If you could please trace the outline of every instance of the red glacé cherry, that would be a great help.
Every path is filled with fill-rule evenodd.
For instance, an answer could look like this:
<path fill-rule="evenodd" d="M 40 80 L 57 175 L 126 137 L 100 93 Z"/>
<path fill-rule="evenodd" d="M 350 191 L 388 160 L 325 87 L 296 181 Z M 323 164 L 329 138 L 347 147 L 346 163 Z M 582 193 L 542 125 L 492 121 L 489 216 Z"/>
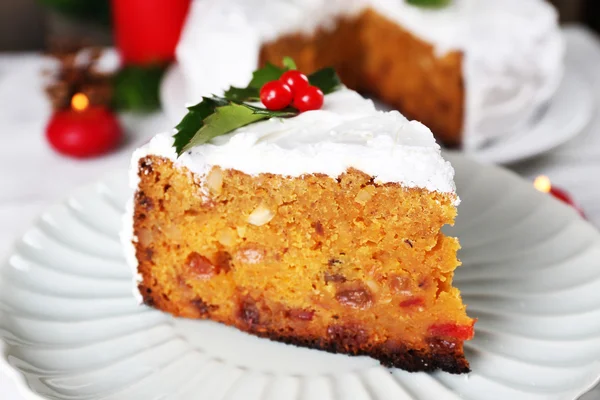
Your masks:
<path fill-rule="evenodd" d="M 303 90 L 310 85 L 307 76 L 297 70 L 289 70 L 282 74 L 279 80 L 283 82 L 289 86 L 293 94 L 295 94 L 299 91 Z"/>
<path fill-rule="evenodd" d="M 470 325 L 459 325 L 452 323 L 445 323 L 435 324 L 429 327 L 428 332 L 431 336 L 448 337 L 455 338 L 461 340 L 471 340 L 474 335 L 474 328 L 473 326 L 475 322 Z"/>
<path fill-rule="evenodd" d="M 280 110 L 286 108 L 291 104 L 293 97 L 292 91 L 288 85 L 278 80 L 265 83 L 260 91 L 260 98 L 263 105 L 270 110 Z"/>
<path fill-rule="evenodd" d="M 54 114 L 47 127 L 46 134 L 48 141 L 55 150 L 63 154 L 79 158 L 93 157 L 103 154 L 117 147 L 122 138 L 122 130 L 115 116 L 109 111 L 102 107 L 91 107 L 81 112 L 72 110 L 60 111 Z"/>
<path fill-rule="evenodd" d="M 302 112 L 321 109 L 324 101 L 324 94 L 318 87 L 314 86 L 309 86 L 295 93 L 293 103 L 293 107 Z"/>

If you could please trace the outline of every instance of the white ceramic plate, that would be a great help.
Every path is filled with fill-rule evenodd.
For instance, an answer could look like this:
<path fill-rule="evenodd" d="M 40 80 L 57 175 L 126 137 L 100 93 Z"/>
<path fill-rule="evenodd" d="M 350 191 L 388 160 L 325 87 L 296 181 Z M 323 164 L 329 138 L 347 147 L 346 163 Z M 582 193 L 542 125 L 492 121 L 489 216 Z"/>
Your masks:
<path fill-rule="evenodd" d="M 569 141 L 581 133 L 590 121 L 595 107 L 592 86 L 581 76 L 576 67 L 578 60 L 572 60 L 568 58 L 571 54 L 567 52 L 566 69 L 564 78 L 553 98 L 545 108 L 541 110 L 537 118 L 529 124 L 522 130 L 500 138 L 491 142 L 484 147 L 469 152 L 469 156 L 485 163 L 508 164 L 528 159 L 545 153 Z M 175 126 L 185 115 L 186 84 L 181 70 L 176 64 L 166 74 L 161 85 L 160 96 L 162 105 L 165 112 Z M 375 100 L 377 108 L 389 111 L 389 107 Z M 568 44 L 574 39 L 566 33 L 565 38 Z"/>
<path fill-rule="evenodd" d="M 123 400 L 183 399 L 274 400 L 353 399 L 360 400 L 457 399 L 572 400 L 592 386 L 600 373 L 600 234 L 568 207 L 532 189 L 530 184 L 496 167 L 479 165 L 458 155 L 448 155 L 457 170 L 458 191 L 463 200 L 456 226 L 449 231 L 461 238 L 463 266 L 457 272 L 456 283 L 462 291 L 470 315 L 478 318 L 475 339 L 466 346 L 473 372 L 468 375 L 410 373 L 385 369 L 372 359 L 343 356 L 271 342 L 211 322 L 180 320 L 136 304 L 131 292 L 131 272 L 124 262 L 118 237 L 124 205 L 129 192 L 124 171 L 73 193 L 66 201 L 49 209 L 17 244 L 13 254 L 0 269 L 0 339 L 0 367 L 10 368 L 20 387 L 32 400 L 41 397 L 64 400 L 102 399 Z"/>
<path fill-rule="evenodd" d="M 503 164 L 507 164 L 525 160 L 545 153 L 558 147 L 582 133 L 591 120 L 595 108 L 594 99 L 591 87 L 578 72 L 575 68 L 570 68 L 568 64 L 564 78 L 552 99 L 533 122 L 527 125 L 525 129 L 497 139 L 480 149 L 473 150 L 469 155 L 483 162 Z"/>

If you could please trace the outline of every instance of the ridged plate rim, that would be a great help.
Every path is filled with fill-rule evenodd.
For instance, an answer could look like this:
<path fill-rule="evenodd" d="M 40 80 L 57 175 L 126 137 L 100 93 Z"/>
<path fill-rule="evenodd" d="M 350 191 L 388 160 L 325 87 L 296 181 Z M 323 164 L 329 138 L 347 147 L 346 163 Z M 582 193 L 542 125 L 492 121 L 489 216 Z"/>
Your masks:
<path fill-rule="evenodd" d="M 569 227 L 575 226 L 585 231 L 587 239 L 591 241 L 590 248 L 600 250 L 600 234 L 586 222 L 580 219 L 574 211 L 551 198 L 537 193 L 530 188 L 530 184 L 523 181 L 511 173 L 492 166 L 485 166 L 469 160 L 459 154 L 447 153 L 447 157 L 461 173 L 472 174 L 471 179 L 483 185 L 485 181 L 497 179 L 509 181 L 515 188 L 515 193 L 529 193 L 534 196 L 537 203 L 536 212 L 555 213 L 568 222 Z M 1 329 L 3 325 L 2 316 L 0 316 L 0 369 L 6 372 L 16 382 L 18 390 L 28 400 L 39 400 L 44 398 L 32 391 L 23 373 L 12 366 L 6 356 L 10 346 L 5 340 L 5 334 Z M 77 194 L 93 191 L 97 192 L 101 186 L 111 185 L 110 181 L 116 176 L 125 175 L 124 171 L 118 171 L 103 180 L 76 190 L 64 201 L 57 205 L 67 205 Z M 576 398 L 585 393 L 600 381 L 600 361 L 594 367 L 587 370 L 595 378 L 587 380 L 585 385 L 567 389 Z M 7 263 L 0 265 L 0 284 L 4 277 Z M 548 394 L 544 399 L 567 399 L 567 397 L 559 397 Z M 43 220 L 45 213 L 34 224 L 32 230 L 39 226 Z M 474 194 L 459 192 L 465 201 Z M 12 256 L 19 253 L 16 245 Z M 600 278 L 600 268 L 594 277 Z M 597 351 L 596 359 L 600 360 L 600 351 Z M 467 221 L 472 224 L 477 222 L 477 217 L 476 219 Z M 448 393 L 449 398 L 453 398 L 457 395 Z M 502 204 L 495 204 L 492 208 L 496 206 L 501 208 Z M 600 338 L 600 328 L 596 332 Z M 460 191 L 460 179 L 457 180 Z M 485 333 L 488 329 L 480 329 Z M 443 380 L 440 385 L 446 385 Z M 373 394 L 370 398 L 377 398 Z M 395 383 L 399 381 L 395 378 Z M 526 223 L 522 226 L 527 227 Z"/>

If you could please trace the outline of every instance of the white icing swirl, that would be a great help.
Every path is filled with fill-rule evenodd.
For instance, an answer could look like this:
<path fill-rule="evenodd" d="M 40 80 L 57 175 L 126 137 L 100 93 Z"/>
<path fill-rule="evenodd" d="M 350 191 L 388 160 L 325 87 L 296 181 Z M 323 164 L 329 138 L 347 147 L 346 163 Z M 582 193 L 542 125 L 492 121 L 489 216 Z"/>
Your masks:
<path fill-rule="evenodd" d="M 355 168 L 373 177 L 377 183 L 399 183 L 405 187 L 455 194 L 454 171 L 450 164 L 444 160 L 430 130 L 419 122 L 409 121 L 396 111 L 386 112 L 377 111 L 372 103 L 351 90 L 345 89 L 326 95 L 324 109 L 302 113 L 296 117 L 288 119 L 271 119 L 246 126 L 226 135 L 215 138 L 210 143 L 195 147 L 177 158 L 171 133 L 159 135 L 134 153 L 131 169 L 131 180 L 133 188 L 137 186 L 137 161 L 150 153 L 171 159 L 178 166 L 184 166 L 202 178 L 214 166 L 241 171 L 250 174 L 271 173 L 286 176 L 297 177 L 307 174 L 320 173 L 336 178 L 350 168 Z"/>
<path fill-rule="evenodd" d="M 453 0 L 450 6 L 434 10 L 412 6 L 401 0 L 195 0 L 177 52 L 177 57 L 189 83 L 189 102 L 197 102 L 202 95 L 220 92 L 230 85 L 246 86 L 257 63 L 262 44 L 289 33 L 312 33 L 319 27 L 332 28 L 337 17 L 356 15 L 367 8 L 371 8 L 397 23 L 417 36 L 433 44 L 439 55 L 455 50 L 464 52 L 463 74 L 466 92 L 466 101 L 464 121 L 464 145 L 466 149 L 479 148 L 500 135 L 508 135 L 522 128 L 549 99 L 557 88 L 563 73 L 564 42 L 558 26 L 556 11 L 545 0 Z"/>

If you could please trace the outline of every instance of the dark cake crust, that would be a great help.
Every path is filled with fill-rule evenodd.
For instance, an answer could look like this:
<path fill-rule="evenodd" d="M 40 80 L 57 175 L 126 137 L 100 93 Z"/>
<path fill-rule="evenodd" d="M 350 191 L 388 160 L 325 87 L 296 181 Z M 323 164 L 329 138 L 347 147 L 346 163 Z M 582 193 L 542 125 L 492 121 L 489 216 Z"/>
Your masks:
<path fill-rule="evenodd" d="M 205 303 L 202 299 L 197 299 L 190 302 L 190 307 L 197 310 L 197 314 L 190 317 L 197 319 L 210 319 L 236 328 L 263 338 L 298 346 L 355 356 L 368 356 L 377 360 L 385 367 L 402 369 L 411 372 L 431 372 L 439 369 L 452 374 L 460 374 L 470 372 L 469 364 L 463 353 L 462 345 L 443 338 L 430 338 L 428 342 L 428 349 L 417 350 L 408 348 L 404 345 L 389 341 L 383 344 L 373 345 L 369 343 L 369 337 L 363 335 L 360 328 L 352 326 L 336 325 L 328 328 L 328 338 L 316 338 L 307 336 L 283 334 L 268 327 L 252 324 L 252 318 L 258 318 L 258 314 L 253 317 L 252 312 L 246 311 L 243 316 L 227 321 L 222 321 L 211 315 L 211 311 L 219 307 Z M 175 311 L 167 300 L 143 284 L 138 287 L 146 305 L 178 316 Z"/>

